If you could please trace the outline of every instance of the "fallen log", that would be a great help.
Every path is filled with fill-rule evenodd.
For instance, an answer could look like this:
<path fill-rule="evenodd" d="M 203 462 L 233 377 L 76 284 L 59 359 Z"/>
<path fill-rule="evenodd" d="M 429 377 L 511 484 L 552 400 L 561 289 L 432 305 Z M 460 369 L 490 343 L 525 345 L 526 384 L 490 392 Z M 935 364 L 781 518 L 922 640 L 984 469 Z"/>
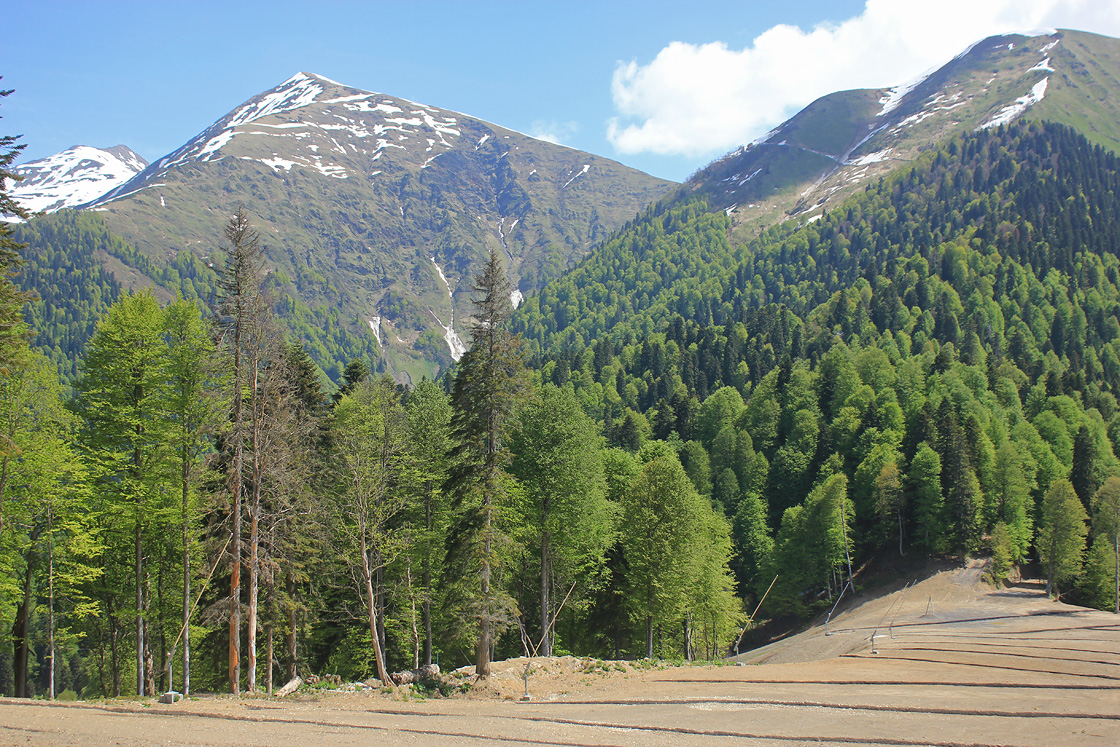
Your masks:
<path fill-rule="evenodd" d="M 413 670 L 408 670 L 391 674 L 390 677 L 396 685 L 401 685 L 414 684 L 435 678 L 440 674 L 440 667 L 436 664 L 425 665 Z"/>
<path fill-rule="evenodd" d="M 274 696 L 281 697 L 289 695 L 295 692 L 303 682 L 303 681 L 298 675 L 295 677 L 282 687 L 274 692 Z"/>

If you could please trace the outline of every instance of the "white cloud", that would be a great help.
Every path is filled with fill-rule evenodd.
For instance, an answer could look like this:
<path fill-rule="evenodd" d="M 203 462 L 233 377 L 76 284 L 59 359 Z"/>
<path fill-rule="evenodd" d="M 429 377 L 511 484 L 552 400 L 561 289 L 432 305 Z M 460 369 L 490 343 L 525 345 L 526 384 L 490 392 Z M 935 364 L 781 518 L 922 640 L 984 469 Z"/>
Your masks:
<path fill-rule="evenodd" d="M 756 138 L 820 96 L 838 90 L 895 86 L 942 64 L 978 40 L 996 34 L 1056 28 L 1071 28 L 1120 37 L 1120 0 L 943 0 L 937 3 L 902 0 L 867 0 L 863 13 L 839 24 L 820 25 L 807 32 L 795 26 L 777 25 L 763 32 L 746 49 L 733 49 L 719 41 L 700 45 L 672 42 L 649 63 L 620 62 L 613 75 L 612 92 L 617 115 L 608 121 L 608 138 L 619 152 L 698 156 L 724 152 Z"/>
<path fill-rule="evenodd" d="M 572 140 L 579 130 L 579 122 L 572 121 L 564 122 L 536 120 L 532 122 L 528 133 L 531 137 L 559 145 L 564 145 Z"/>

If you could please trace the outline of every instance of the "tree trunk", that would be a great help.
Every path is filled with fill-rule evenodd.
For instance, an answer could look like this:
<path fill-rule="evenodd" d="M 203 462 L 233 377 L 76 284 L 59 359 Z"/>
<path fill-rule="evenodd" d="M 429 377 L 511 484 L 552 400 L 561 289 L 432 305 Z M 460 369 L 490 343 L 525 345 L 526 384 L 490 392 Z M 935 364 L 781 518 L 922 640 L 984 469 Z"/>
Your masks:
<path fill-rule="evenodd" d="M 551 565 L 550 544 L 550 535 L 546 528 L 542 533 L 541 562 L 541 588 L 540 592 L 541 612 L 541 633 L 540 656 L 552 656 L 552 644 L 550 626 L 551 621 L 550 598 Z"/>
<path fill-rule="evenodd" d="M 1120 533 L 1119 531 L 1114 539 L 1115 563 L 1115 572 L 1114 576 L 1115 582 L 1115 600 L 1114 613 L 1120 614 Z"/>
<path fill-rule="evenodd" d="M 110 631 L 110 647 L 111 663 L 113 682 L 113 693 L 114 697 L 120 697 L 121 693 L 121 674 L 118 645 L 119 635 L 119 621 L 114 608 L 114 603 L 115 597 L 111 594 L 107 601 L 107 616 L 109 621 Z"/>
<path fill-rule="evenodd" d="M 646 658 L 653 659 L 653 647 L 654 643 L 653 632 L 653 617 L 651 612 L 648 612 L 646 620 Z"/>
<path fill-rule="evenodd" d="M 49 699 L 53 701 L 56 697 L 56 652 L 55 629 L 54 588 L 53 524 L 53 517 L 48 506 L 48 635 L 49 657 Z"/>
<path fill-rule="evenodd" d="M 293 575 L 290 571 L 287 575 L 288 607 L 288 628 L 286 642 L 288 665 L 287 679 L 290 683 L 297 675 L 297 612 L 295 600 L 295 580 Z"/>
<path fill-rule="evenodd" d="M 135 551 L 134 568 L 135 575 L 136 629 L 137 642 L 136 651 L 137 695 L 145 696 L 144 659 L 145 633 L 144 625 L 143 604 L 144 600 L 143 593 L 142 521 L 138 515 L 135 525 L 134 547 Z M 143 511 L 138 499 L 137 512 Z"/>
<path fill-rule="evenodd" d="M 249 553 L 249 590 L 247 632 L 247 672 L 246 691 L 253 694 L 256 690 L 257 674 L 257 648 L 256 643 L 258 616 L 259 570 L 259 496 L 255 485 L 250 518 Z"/>
<path fill-rule="evenodd" d="M 490 591 L 491 569 L 490 556 L 492 539 L 490 535 L 491 521 L 491 497 L 488 492 L 484 500 L 483 510 L 485 514 L 484 523 L 483 553 L 480 572 L 481 580 L 480 588 L 482 605 L 479 620 L 479 632 L 476 653 L 476 676 L 480 678 L 487 678 L 490 673 L 490 646 L 491 628 Z"/>
<path fill-rule="evenodd" d="M 376 609 L 376 597 L 373 586 L 373 573 L 370 566 L 364 525 L 361 530 L 360 548 L 362 556 L 362 570 L 368 610 L 368 623 L 374 647 L 379 679 L 388 686 L 393 687 L 393 683 L 385 666 L 383 654 L 378 634 L 378 623 Z"/>
<path fill-rule="evenodd" d="M 156 694 L 155 675 L 153 660 L 151 626 L 149 620 L 151 589 L 150 576 L 146 571 L 145 580 L 144 607 L 145 630 L 144 669 L 145 674 L 146 694 L 151 696 Z"/>
<path fill-rule="evenodd" d="M 377 565 L 374 571 L 374 583 L 377 617 L 377 635 L 380 647 L 384 653 L 387 649 L 387 641 L 385 628 L 386 600 L 386 593 L 384 579 L 384 559 L 380 552 L 375 553 Z"/>
<path fill-rule="evenodd" d="M 267 695 L 273 696 L 273 663 L 274 659 L 273 636 L 273 623 L 271 618 L 267 625 L 266 642 L 267 640 L 267 673 L 266 677 Z"/>
<path fill-rule="evenodd" d="M 411 556 L 406 556 L 406 580 L 409 596 L 411 613 L 410 617 L 413 641 L 413 669 L 418 670 L 420 666 L 420 650 L 421 644 L 419 630 L 417 624 L 417 619 L 416 600 L 411 573 Z"/>
<path fill-rule="evenodd" d="M 28 557 L 24 578 L 22 599 L 16 610 L 12 631 L 12 635 L 14 647 L 14 692 L 16 697 L 29 699 L 30 695 L 28 684 L 29 654 L 29 628 L 31 609 L 31 563 Z"/>
<path fill-rule="evenodd" d="M 900 509 L 898 513 L 899 529 L 899 550 L 900 556 L 904 556 L 903 547 L 903 520 L 901 511 Z"/>
<path fill-rule="evenodd" d="M 431 561 L 431 535 L 433 521 L 431 499 L 431 486 L 428 482 L 425 493 L 425 516 L 426 522 L 425 545 L 425 552 L 423 560 L 423 575 L 424 595 L 422 607 L 423 623 L 425 640 L 424 645 L 424 663 L 429 666 L 432 662 L 432 650 L 433 649 L 431 611 L 432 584 Z"/>
<path fill-rule="evenodd" d="M 183 692 L 184 696 L 190 695 L 190 628 L 191 606 L 191 567 L 190 544 L 189 507 L 189 476 L 190 472 L 188 447 L 182 446 L 182 505 L 183 515 L 182 530 L 183 552 L 183 637 Z M 174 689 L 173 683 L 169 683 L 169 689 Z"/>
<path fill-rule="evenodd" d="M 228 678 L 231 693 L 238 695 L 240 691 L 240 576 L 242 559 L 241 540 L 241 520 L 243 493 L 243 433 L 244 419 L 243 410 L 241 345 L 242 341 L 241 323 L 238 319 L 234 345 L 235 354 L 233 387 L 234 395 L 234 427 L 232 436 L 234 447 L 233 461 L 230 472 L 229 482 L 233 499 L 231 522 L 232 543 L 230 565 L 229 633 Z"/>

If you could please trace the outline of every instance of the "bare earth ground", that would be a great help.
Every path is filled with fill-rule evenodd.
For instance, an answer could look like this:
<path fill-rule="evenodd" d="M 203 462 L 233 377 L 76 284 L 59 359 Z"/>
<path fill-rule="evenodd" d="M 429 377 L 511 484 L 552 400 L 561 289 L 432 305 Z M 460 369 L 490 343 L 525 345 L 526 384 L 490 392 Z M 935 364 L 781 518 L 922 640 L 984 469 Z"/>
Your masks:
<path fill-rule="evenodd" d="M 831 623 L 738 657 L 744 666 L 700 666 L 645 669 L 605 665 L 568 658 L 537 660 L 529 683 L 534 700 L 521 704 L 523 660 L 496 664 L 497 675 L 470 696 L 419 701 L 375 693 L 321 693 L 284 699 L 208 697 L 167 705 L 138 700 L 72 704 L 0 700 L 0 745 L 269 745 L 300 747 L 319 745 L 474 745 L 504 743 L 554 745 L 672 745 L 696 743 L 750 745 L 985 745 L 1060 746 L 1120 745 L 1120 617 L 1048 601 L 1037 582 L 997 591 L 982 583 L 978 566 L 963 570 L 943 572 L 908 589 L 880 596 L 834 618 Z"/>

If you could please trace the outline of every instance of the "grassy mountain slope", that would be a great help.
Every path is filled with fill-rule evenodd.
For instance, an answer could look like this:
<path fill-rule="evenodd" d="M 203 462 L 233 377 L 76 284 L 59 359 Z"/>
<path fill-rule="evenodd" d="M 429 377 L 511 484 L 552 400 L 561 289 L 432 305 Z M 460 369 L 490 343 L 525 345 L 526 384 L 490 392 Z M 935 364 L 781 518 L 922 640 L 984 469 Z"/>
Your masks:
<path fill-rule="evenodd" d="M 380 366 L 413 380 L 447 366 L 453 357 L 452 336 L 469 313 L 469 281 L 490 249 L 503 253 L 518 290 L 527 294 L 560 272 L 672 185 L 609 160 L 542 141 L 453 112 L 347 87 L 317 76 L 302 74 L 256 97 L 92 206 L 115 234 L 134 246 L 157 268 L 169 264 L 185 251 L 212 263 L 226 219 L 237 205 L 247 206 L 262 236 L 278 286 L 314 318 L 333 318 L 355 338 L 368 338 L 355 353 L 378 359 Z M 336 363 L 316 357 L 325 369 Z"/>
<path fill-rule="evenodd" d="M 1114 102 L 1120 101 L 1120 40 L 1077 31 L 1061 31 L 1048 36 L 1007 35 L 985 39 L 940 68 L 917 81 L 891 89 L 844 91 L 823 97 L 755 143 L 726 155 L 692 177 L 679 191 L 678 200 L 702 195 L 713 209 L 727 210 L 734 220 L 739 235 L 746 237 L 789 217 L 808 218 L 834 206 L 869 183 L 954 136 L 1022 116 L 1029 119 L 1070 124 L 1093 142 L 1114 149 L 1120 145 L 1120 112 Z"/>

